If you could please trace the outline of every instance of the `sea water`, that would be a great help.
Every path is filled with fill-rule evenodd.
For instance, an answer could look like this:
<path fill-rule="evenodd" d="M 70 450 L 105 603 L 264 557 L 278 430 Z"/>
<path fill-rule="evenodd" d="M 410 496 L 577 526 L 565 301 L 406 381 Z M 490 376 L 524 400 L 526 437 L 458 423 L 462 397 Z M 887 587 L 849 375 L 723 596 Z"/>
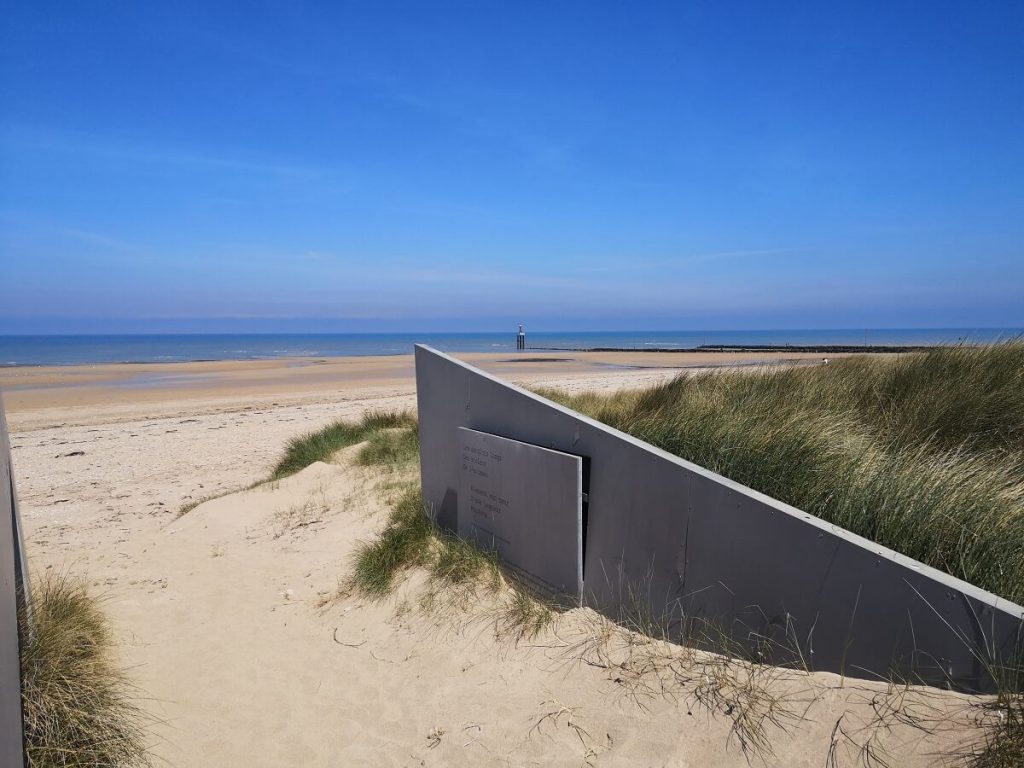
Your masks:
<path fill-rule="evenodd" d="M 411 354 L 415 343 L 424 343 L 446 352 L 515 352 L 516 334 L 514 328 L 507 332 L 471 333 L 207 334 L 0 336 L 0 365 L 67 365 L 93 363 L 118 363 L 167 362 Z M 653 349 L 691 349 L 706 345 L 901 345 L 936 345 L 962 342 L 983 343 L 1020 336 L 1024 329 L 950 329 L 797 330 L 528 332 L 527 348 L 576 350 L 594 348 Z"/>

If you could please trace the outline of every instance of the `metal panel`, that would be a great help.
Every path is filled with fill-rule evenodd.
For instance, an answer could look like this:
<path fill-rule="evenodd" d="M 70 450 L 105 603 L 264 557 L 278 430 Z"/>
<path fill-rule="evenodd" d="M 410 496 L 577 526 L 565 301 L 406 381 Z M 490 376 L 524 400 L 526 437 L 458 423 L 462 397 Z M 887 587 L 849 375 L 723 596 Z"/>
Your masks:
<path fill-rule="evenodd" d="M 639 612 L 663 616 L 681 637 L 697 625 L 714 627 L 755 651 L 773 645 L 778 662 L 794 656 L 811 668 L 866 678 L 900 675 L 964 690 L 993 690 L 986 664 L 1012 659 L 1020 648 L 1024 608 L 681 459 L 424 346 L 416 346 L 416 361 L 423 496 L 441 526 L 456 529 L 460 472 L 457 428 L 462 426 L 590 458 L 589 504 L 585 541 L 584 601 L 615 619 Z"/>
<path fill-rule="evenodd" d="M 22 765 L 24 760 L 20 664 L 20 647 L 18 625 L 18 608 L 21 601 L 21 589 L 24 583 L 27 593 L 27 580 L 14 485 L 7 426 L 2 400 L 0 396 L 0 765 L 9 766 Z"/>
<path fill-rule="evenodd" d="M 553 596 L 568 598 L 579 605 L 583 584 L 582 555 L 582 461 L 580 457 L 465 428 L 458 428 L 461 446 L 460 484 L 458 498 L 458 535 L 497 552 L 502 561 L 514 568 L 529 580 Z"/>

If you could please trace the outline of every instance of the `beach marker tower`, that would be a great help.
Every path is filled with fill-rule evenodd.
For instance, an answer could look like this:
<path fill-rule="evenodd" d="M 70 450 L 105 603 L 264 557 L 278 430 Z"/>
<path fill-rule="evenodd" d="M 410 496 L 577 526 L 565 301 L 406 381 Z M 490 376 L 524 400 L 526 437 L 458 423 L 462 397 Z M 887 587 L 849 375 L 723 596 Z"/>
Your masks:
<path fill-rule="evenodd" d="M 519 328 L 517 336 L 517 350 L 521 351 L 525 349 L 525 342 L 526 338 L 522 323 L 521 325 L 520 323 L 518 328 Z"/>

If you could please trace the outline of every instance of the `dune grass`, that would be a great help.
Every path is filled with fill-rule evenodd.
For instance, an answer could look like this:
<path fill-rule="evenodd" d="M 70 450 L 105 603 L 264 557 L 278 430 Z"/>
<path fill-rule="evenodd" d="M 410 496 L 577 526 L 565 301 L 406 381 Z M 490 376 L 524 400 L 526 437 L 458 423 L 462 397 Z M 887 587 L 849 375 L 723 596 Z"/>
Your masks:
<path fill-rule="evenodd" d="M 179 519 L 195 509 L 199 506 L 209 501 L 220 498 L 233 492 L 229 490 L 221 493 L 208 495 L 193 499 L 182 504 L 180 506 L 175 514 L 175 519 Z"/>
<path fill-rule="evenodd" d="M 363 466 L 375 466 L 393 469 L 403 468 L 418 460 L 420 443 L 417 423 L 413 422 L 400 427 L 378 429 L 367 436 L 366 444 L 360 450 L 356 457 L 356 462 Z"/>
<path fill-rule="evenodd" d="M 995 725 L 986 731 L 985 742 L 965 756 L 965 764 L 972 768 L 1018 768 L 1024 765 L 1024 694 L 1016 693 L 1020 688 L 1002 691 L 990 706 L 990 711 L 995 713 L 995 717 L 988 720 Z"/>
<path fill-rule="evenodd" d="M 149 765 L 145 742 L 146 717 L 131 701 L 131 688 L 111 659 L 112 638 L 104 616 L 95 597 L 91 596 L 83 585 L 65 576 L 42 576 L 34 581 L 31 626 L 22 615 L 21 669 L 25 735 L 28 763 L 31 768 L 66 768 L 91 766 L 120 767 Z"/>
<path fill-rule="evenodd" d="M 367 448 L 374 447 L 359 458 L 362 464 L 381 463 L 410 454 L 409 445 L 412 438 L 403 441 L 381 438 L 380 433 L 390 429 L 406 433 L 415 432 L 416 418 L 406 411 L 374 411 L 366 414 L 358 421 L 339 421 L 324 428 L 295 438 L 288 443 L 284 455 L 272 471 L 270 480 L 277 480 L 291 475 L 318 461 L 325 461 L 338 450 L 370 439 L 377 441 Z M 418 450 L 418 437 L 415 443 L 414 456 Z"/>
<path fill-rule="evenodd" d="M 275 466 L 269 477 L 259 480 L 244 488 L 231 489 L 187 501 L 178 508 L 174 519 L 179 519 L 204 503 L 240 491 L 251 490 L 268 483 L 272 483 L 294 474 L 318 461 L 326 461 L 337 451 L 362 442 L 366 443 L 356 456 L 357 463 L 363 466 L 376 466 L 391 470 L 406 468 L 418 459 L 419 451 L 418 426 L 415 417 L 407 411 L 374 411 L 366 414 L 357 421 L 340 420 L 324 428 L 293 439 L 287 444 L 284 454 Z"/>
<path fill-rule="evenodd" d="M 358 549 L 351 581 L 356 588 L 369 596 L 382 597 L 390 593 L 399 574 L 404 570 L 414 566 L 423 564 L 429 559 L 432 540 L 435 536 L 435 525 L 424 512 L 421 492 L 417 489 L 409 489 L 393 507 L 387 525 L 375 541 L 361 544 Z"/>
<path fill-rule="evenodd" d="M 989 346 L 945 348 L 897 358 L 862 357 L 839 360 L 826 366 L 709 373 L 680 377 L 663 385 L 637 392 L 571 396 L 549 391 L 543 394 L 645 441 L 1013 601 L 1024 604 L 1024 343 L 1017 340 Z"/>
<path fill-rule="evenodd" d="M 452 586 L 481 583 L 497 586 L 500 578 L 497 558 L 466 541 L 441 530 L 426 512 L 421 491 L 417 486 L 409 486 L 393 506 L 387 524 L 377 539 L 361 544 L 357 551 L 351 582 L 352 586 L 368 596 L 383 597 L 391 593 L 402 571 L 417 566 L 426 568 L 432 579 Z"/>
<path fill-rule="evenodd" d="M 386 527 L 375 540 L 359 545 L 347 587 L 372 598 L 382 599 L 393 592 L 404 572 L 414 567 L 421 567 L 427 572 L 427 585 L 420 598 L 420 607 L 428 613 L 449 609 L 479 608 L 480 597 L 490 598 L 491 612 L 501 634 L 518 638 L 533 637 L 549 623 L 556 613 L 552 604 L 535 593 L 511 574 L 502 569 L 496 554 L 439 528 L 427 513 L 419 486 L 409 486 L 393 506 Z"/>

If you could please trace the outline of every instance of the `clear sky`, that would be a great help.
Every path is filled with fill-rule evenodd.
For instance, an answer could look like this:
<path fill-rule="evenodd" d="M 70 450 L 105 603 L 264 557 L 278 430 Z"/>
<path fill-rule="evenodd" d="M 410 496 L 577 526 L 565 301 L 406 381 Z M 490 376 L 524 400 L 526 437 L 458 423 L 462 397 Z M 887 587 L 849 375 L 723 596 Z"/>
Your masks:
<path fill-rule="evenodd" d="M 8 2 L 0 26 L 0 332 L 192 329 L 325 330 L 493 330 L 519 320 L 541 329 L 637 329 L 1024 326 L 1024 2 L 765 2 L 247 3 Z"/>

